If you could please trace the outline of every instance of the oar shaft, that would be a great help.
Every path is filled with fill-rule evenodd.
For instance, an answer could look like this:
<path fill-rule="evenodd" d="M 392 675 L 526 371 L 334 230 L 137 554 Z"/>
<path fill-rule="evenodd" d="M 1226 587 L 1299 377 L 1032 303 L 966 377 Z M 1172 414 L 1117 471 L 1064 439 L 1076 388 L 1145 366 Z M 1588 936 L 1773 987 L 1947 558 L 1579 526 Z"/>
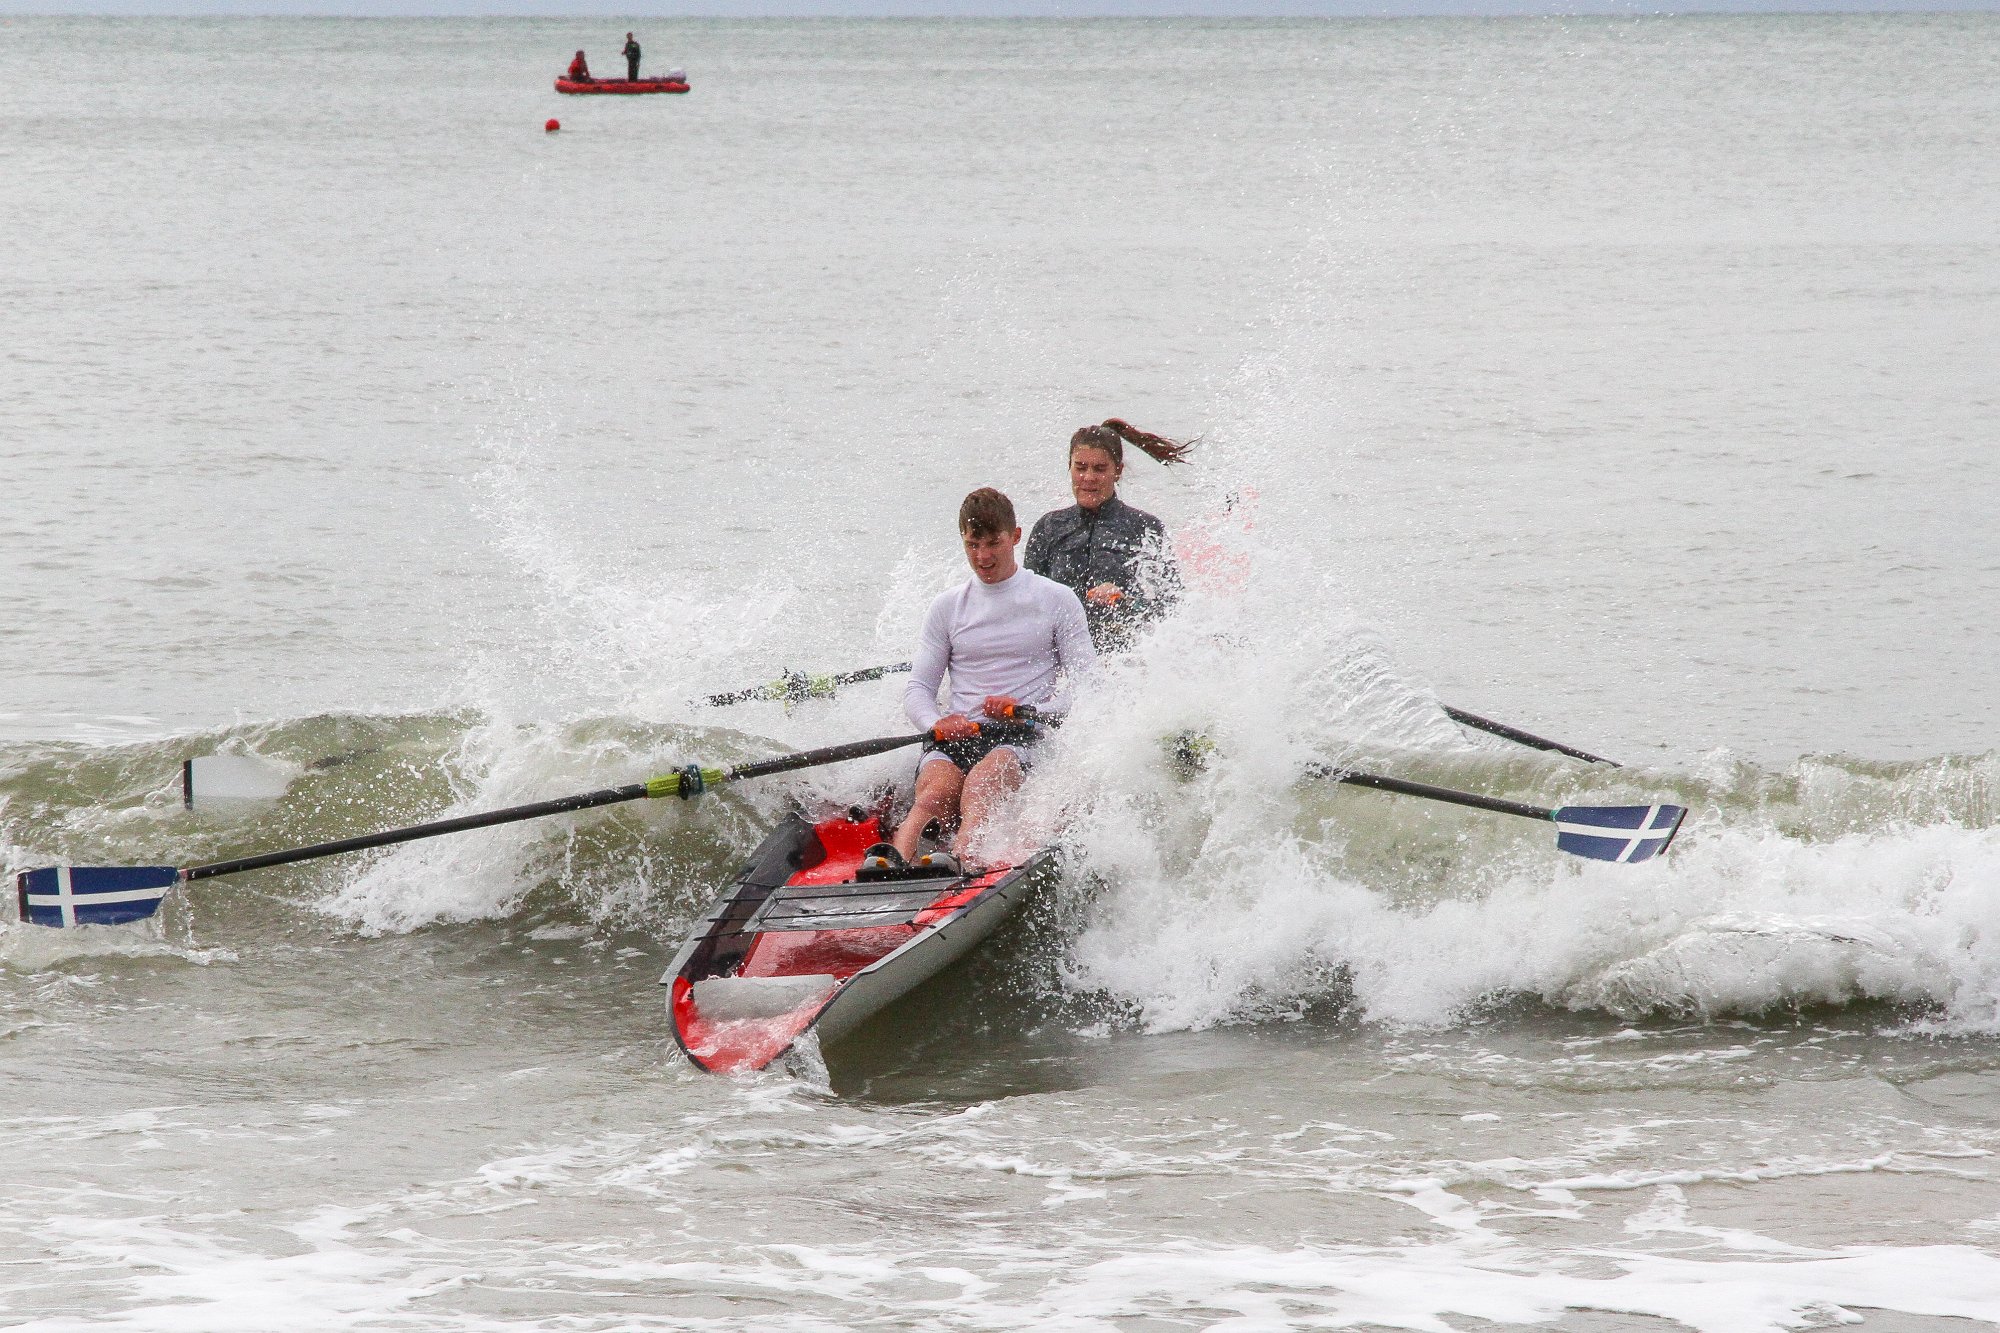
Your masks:
<path fill-rule="evenodd" d="M 788 755 L 728 768 L 723 780 L 730 781 L 763 776 L 888 752 L 928 740 L 932 733 L 924 732 L 906 736 L 883 738 L 856 742 Z M 1023 718 L 1019 723 L 977 719 L 982 734 L 1008 740 L 1033 738 L 1039 731 L 1029 723 L 1046 720 L 1031 710 L 1022 707 L 1017 714 Z"/>
<path fill-rule="evenodd" d="M 687 777 L 685 770 L 646 782 L 447 819 L 308 846 L 192 867 L 183 872 L 188 881 L 249 871 L 500 824 L 593 808 L 610 804 L 697 791 L 702 787 L 797 770 L 886 752 L 923 742 L 929 733 L 874 739 L 785 755 L 719 770 L 702 770 L 704 783 L 684 788 Z M 987 722 L 989 729 L 1025 730 Z"/>
<path fill-rule="evenodd" d="M 348 838 L 314 845 L 192 867 L 184 871 L 184 878 L 191 881 L 287 864 L 450 833 L 645 798 L 649 795 L 647 784 L 641 783 Z"/>
<path fill-rule="evenodd" d="M 890 751 L 922 742 L 928 738 L 928 732 L 913 735 L 861 741 L 734 766 L 727 770 L 725 780 L 733 781 L 796 770 Z"/>
<path fill-rule="evenodd" d="M 115 924 L 152 916 L 175 883 L 246 872 L 464 831 L 637 800 L 675 796 L 690 798 L 712 786 L 887 752 L 923 742 L 930 732 L 847 743 L 726 768 L 704 768 L 694 765 L 643 782 L 197 866 L 93 867 L 57 866 L 22 871 L 16 878 L 21 921 L 41 925 Z M 1028 726 L 989 721 L 982 729 L 998 732 L 1003 740 L 1031 734 Z"/>
<path fill-rule="evenodd" d="M 898 663 L 834 674 L 830 679 L 835 685 L 858 683 L 875 680 L 887 675 L 907 672 L 913 670 L 913 662 Z"/>
<path fill-rule="evenodd" d="M 761 699 L 777 699 L 796 701 L 829 695 L 840 686 L 871 681 L 887 675 L 910 671 L 913 665 L 910 661 L 838 673 L 816 676 L 801 672 L 788 672 L 777 680 L 753 687 L 706 696 L 704 702 L 711 706 L 725 706 L 739 702 Z"/>
<path fill-rule="evenodd" d="M 1617 762 L 1559 742 L 1447 705 L 1442 705 L 1444 712 L 1454 720 L 1466 726 L 1498 736 L 1532 748 L 1558 753 L 1587 762 L 1613 767 L 1622 767 Z"/>
<path fill-rule="evenodd" d="M 1316 763 L 1308 768 L 1306 776 L 1333 780 L 1343 783 L 1436 800 L 1468 807 L 1541 820 L 1553 820 L 1554 810 L 1524 803 L 1373 774 L 1348 771 Z"/>

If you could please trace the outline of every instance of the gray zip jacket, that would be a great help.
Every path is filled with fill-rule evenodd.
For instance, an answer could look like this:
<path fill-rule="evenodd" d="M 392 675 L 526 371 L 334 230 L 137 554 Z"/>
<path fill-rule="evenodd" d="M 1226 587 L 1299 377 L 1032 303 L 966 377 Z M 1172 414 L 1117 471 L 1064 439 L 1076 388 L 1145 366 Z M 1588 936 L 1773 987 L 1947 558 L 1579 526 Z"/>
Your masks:
<path fill-rule="evenodd" d="M 1028 541 L 1024 563 L 1028 569 L 1069 587 L 1083 600 L 1093 644 L 1101 652 L 1124 648 L 1138 629 L 1162 616 L 1179 597 L 1182 585 L 1160 520 L 1113 497 L 1091 512 L 1077 505 L 1045 514 L 1035 523 Z M 1083 595 L 1088 588 L 1107 582 L 1118 586 L 1125 594 L 1110 608 L 1094 605 Z"/>

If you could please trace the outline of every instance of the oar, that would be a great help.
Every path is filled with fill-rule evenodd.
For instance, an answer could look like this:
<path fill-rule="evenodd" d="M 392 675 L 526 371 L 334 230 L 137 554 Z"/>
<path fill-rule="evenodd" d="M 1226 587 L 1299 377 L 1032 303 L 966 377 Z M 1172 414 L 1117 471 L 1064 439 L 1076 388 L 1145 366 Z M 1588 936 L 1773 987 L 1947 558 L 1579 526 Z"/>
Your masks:
<path fill-rule="evenodd" d="M 1622 863 L 1641 862 L 1664 852 L 1678 831 L 1687 811 L 1682 806 L 1660 803 L 1636 806 L 1574 806 L 1550 809 L 1510 800 L 1314 763 L 1306 768 L 1306 776 L 1556 823 L 1558 849 L 1587 858 Z M 1058 720 L 1018 704 L 1007 712 L 1007 721 L 1052 724 Z"/>
<path fill-rule="evenodd" d="M 183 805 L 186 809 L 207 808 L 229 803 L 276 800 L 286 794 L 296 770 L 287 765 L 252 754 L 223 752 L 186 759 L 182 768 Z M 378 746 L 324 757 L 303 766 L 308 771 L 324 771 L 379 752 Z"/>
<path fill-rule="evenodd" d="M 195 809 L 198 790 L 203 806 L 223 803 L 275 800 L 285 795 L 294 771 L 281 763 L 248 754 L 224 752 L 188 758 L 182 765 L 182 792 L 184 808 Z"/>
<path fill-rule="evenodd" d="M 168 890 L 178 884 L 489 826 L 641 799 L 674 796 L 690 799 L 708 787 L 888 752 L 926 740 L 929 732 L 841 744 L 722 768 L 688 767 L 644 782 L 306 846 L 191 867 L 151 866 L 105 867 L 63 866 L 31 869 L 16 876 L 21 921 L 52 927 L 129 922 L 154 915 Z"/>
<path fill-rule="evenodd" d="M 1443 711 L 1454 720 L 1461 724 L 1529 747 L 1562 754 L 1583 761 L 1615 768 L 1623 766 L 1616 762 L 1556 741 L 1551 740 L 1501 722 L 1494 721 L 1449 705 L 1441 704 Z"/>
<path fill-rule="evenodd" d="M 841 673 L 818 675 L 789 671 L 775 681 L 749 688 L 707 696 L 703 702 L 712 706 L 723 706 L 750 700 L 782 700 L 789 703 L 814 698 L 831 697 L 840 686 L 874 680 L 883 676 L 912 670 L 912 662 L 903 662 Z"/>
<path fill-rule="evenodd" d="M 1628 806 L 1571 806 L 1554 809 L 1400 779 L 1346 770 L 1323 764 L 1309 765 L 1306 776 L 1555 823 L 1559 850 L 1587 858 L 1620 863 L 1635 863 L 1659 855 L 1669 847 L 1687 813 L 1685 807 L 1662 803 Z"/>
<path fill-rule="evenodd" d="M 870 681 L 912 669 L 912 663 L 904 662 L 840 673 L 815 674 L 793 671 L 760 686 L 706 696 L 703 702 L 714 707 L 752 700 L 782 700 L 789 703 L 832 696 L 841 685 Z M 1442 703 L 1443 712 L 1460 724 L 1530 747 L 1614 768 L 1622 766 L 1617 761 Z"/>

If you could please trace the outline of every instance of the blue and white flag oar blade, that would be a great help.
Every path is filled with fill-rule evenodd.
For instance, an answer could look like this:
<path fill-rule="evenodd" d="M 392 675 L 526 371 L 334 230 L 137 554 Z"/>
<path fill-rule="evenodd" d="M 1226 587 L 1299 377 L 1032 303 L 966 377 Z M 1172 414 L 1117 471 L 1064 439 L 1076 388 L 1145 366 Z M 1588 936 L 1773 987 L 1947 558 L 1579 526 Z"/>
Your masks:
<path fill-rule="evenodd" d="M 90 924 L 118 924 L 148 917 L 157 912 L 166 893 L 180 880 L 180 871 L 173 867 L 50 867 L 25 871 L 17 876 L 21 919 L 28 923 L 59 928 Z"/>
<path fill-rule="evenodd" d="M 1686 808 L 1675 805 L 1659 804 L 1646 806 L 1594 807 L 1563 807 L 1552 813 L 1558 828 L 1558 850 L 1589 858 L 1619 863 L 1632 863 L 1646 860 L 1666 850 L 1686 814 Z"/>

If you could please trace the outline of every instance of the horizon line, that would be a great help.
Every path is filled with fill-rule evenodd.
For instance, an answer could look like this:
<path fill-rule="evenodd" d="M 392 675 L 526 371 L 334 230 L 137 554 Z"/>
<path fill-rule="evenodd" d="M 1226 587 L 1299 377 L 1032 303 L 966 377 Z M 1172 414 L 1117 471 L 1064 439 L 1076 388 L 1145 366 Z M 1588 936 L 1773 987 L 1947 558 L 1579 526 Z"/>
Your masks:
<path fill-rule="evenodd" d="M 941 4 L 861 5 L 833 13 L 805 1 L 756 9 L 703 6 L 635 8 L 615 0 L 587 0 L 563 9 L 533 10 L 492 3 L 447 3 L 408 9 L 391 0 L 373 5 L 314 3 L 236 3 L 226 0 L 191 5 L 133 0 L 128 3 L 57 9 L 13 9 L 0 5 L 0 22 L 16 19 L 237 19 L 375 20 L 502 19 L 529 21 L 580 19 L 768 21 L 973 21 L 1106 22 L 1194 19 L 1248 22 L 1278 20 L 1367 21 L 1443 18 L 1612 18 L 1944 16 L 2000 12 L 2000 0 L 1742 0 L 1701 0 L 1664 4 L 1642 0 L 1585 0 L 1539 5 L 1493 0 L 1413 0 L 1403 4 L 1340 3 L 1246 4 L 1220 0 L 1186 6 L 1112 2 L 1074 12 L 1055 12 L 1053 5 L 976 7 Z"/>
<path fill-rule="evenodd" d="M 1106 21 L 1176 19 L 1274 20 L 1278 19 L 1539 18 L 1804 17 L 1886 15 L 1909 17 L 2000 12 L 2000 0 L 1664 0 L 1392 0 L 1071 0 L 885 0 L 651 0 L 576 0 L 544 9 L 549 0 L 261 0 L 93 0 L 67 5 L 30 0 L 19 8 L 0 0 L 0 20 L 88 18 L 184 18 L 439 19 L 443 18 L 713 20 L 973 20 Z"/>

